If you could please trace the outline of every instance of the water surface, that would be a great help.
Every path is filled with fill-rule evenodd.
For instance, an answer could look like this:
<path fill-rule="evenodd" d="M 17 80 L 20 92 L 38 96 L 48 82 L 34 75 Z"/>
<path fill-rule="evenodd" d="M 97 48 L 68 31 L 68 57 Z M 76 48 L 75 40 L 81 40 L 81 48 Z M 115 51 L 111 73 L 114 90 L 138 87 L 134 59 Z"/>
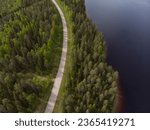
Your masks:
<path fill-rule="evenodd" d="M 126 101 L 125 108 L 125 112 L 150 112 L 150 0 L 85 0 L 86 7 L 88 16 L 90 17 L 97 26 L 99 30 L 103 32 L 105 39 L 107 43 L 108 52 L 108 56 L 107 60 L 109 64 L 110 64 L 119 71 L 120 77 L 121 86 L 122 86 Z"/>

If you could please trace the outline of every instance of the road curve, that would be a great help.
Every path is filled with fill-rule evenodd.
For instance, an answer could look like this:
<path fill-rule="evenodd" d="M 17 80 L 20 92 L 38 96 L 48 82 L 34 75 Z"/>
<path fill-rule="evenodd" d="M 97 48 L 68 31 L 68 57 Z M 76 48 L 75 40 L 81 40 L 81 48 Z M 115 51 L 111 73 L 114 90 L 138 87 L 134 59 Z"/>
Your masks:
<path fill-rule="evenodd" d="M 63 13 L 61 9 L 55 0 L 52 0 L 52 1 L 56 7 L 61 17 L 63 28 L 63 44 L 61 58 L 58 71 L 56 77 L 54 81 L 54 83 L 51 93 L 50 97 L 48 101 L 47 106 L 45 110 L 45 113 L 52 113 L 56 102 L 59 91 L 61 84 L 63 76 L 65 66 L 67 53 L 67 49 L 68 37 L 68 33 L 66 20 Z"/>

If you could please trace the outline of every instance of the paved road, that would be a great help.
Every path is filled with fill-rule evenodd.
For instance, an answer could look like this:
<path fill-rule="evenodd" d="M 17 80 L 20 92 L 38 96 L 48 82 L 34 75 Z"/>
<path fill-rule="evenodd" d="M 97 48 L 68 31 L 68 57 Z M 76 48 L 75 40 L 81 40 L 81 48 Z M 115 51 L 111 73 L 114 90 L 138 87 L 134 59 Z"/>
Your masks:
<path fill-rule="evenodd" d="M 52 1 L 56 7 L 60 14 L 63 26 L 63 45 L 61 59 L 59 67 L 56 78 L 55 78 L 53 87 L 51 93 L 50 97 L 48 101 L 47 107 L 46 108 L 45 113 L 52 113 L 56 102 L 59 91 L 61 84 L 61 83 L 63 76 L 65 65 L 66 61 L 67 49 L 68 37 L 68 33 L 66 21 L 63 13 L 59 6 L 55 0 L 52 0 Z"/>

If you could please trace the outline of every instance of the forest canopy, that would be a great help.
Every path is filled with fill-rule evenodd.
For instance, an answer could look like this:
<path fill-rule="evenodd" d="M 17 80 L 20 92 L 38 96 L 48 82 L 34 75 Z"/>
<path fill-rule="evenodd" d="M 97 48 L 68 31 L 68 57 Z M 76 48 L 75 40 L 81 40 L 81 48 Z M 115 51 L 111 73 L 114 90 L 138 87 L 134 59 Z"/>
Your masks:
<path fill-rule="evenodd" d="M 1 3 L 0 8 L 1 12 L 0 17 L 0 112 L 32 112 L 37 111 L 41 112 L 44 109 L 52 87 L 53 83 L 53 78 L 55 77 L 59 63 L 61 53 L 62 43 L 62 25 L 60 17 L 58 12 L 56 8 L 50 0 L 0 0 Z M 39 104 L 41 104 L 42 108 L 38 108 Z"/>
<path fill-rule="evenodd" d="M 118 76 L 118 72 L 114 71 L 113 68 L 106 63 L 106 47 L 104 38 L 103 34 L 98 31 L 96 27 L 88 17 L 87 18 L 84 2 L 84 0 L 58 0 L 61 5 L 66 10 L 66 13 L 71 14 L 71 19 L 69 24 L 72 23 L 73 29 L 73 37 L 74 41 L 71 49 L 72 50 L 70 62 L 71 62 L 71 66 L 70 71 L 68 75 L 67 81 L 65 83 L 65 97 L 63 103 L 63 111 L 66 112 L 113 112 L 115 101 L 117 86 Z"/>
<path fill-rule="evenodd" d="M 51 0 L 0 0 L 1 5 L 0 6 L 0 112 L 43 112 L 47 103 L 48 98 L 52 88 L 54 79 L 58 69 L 62 49 L 63 35 L 63 30 L 60 16 L 56 8 L 53 4 Z M 67 76 L 64 87 L 65 89 L 62 107 L 63 107 L 63 112 L 113 112 L 113 108 L 115 103 L 118 77 L 118 72 L 113 69 L 106 61 L 106 47 L 103 34 L 98 31 L 96 27 L 88 17 L 87 18 L 84 2 L 84 0 L 57 0 L 61 6 L 67 10 L 68 18 L 69 20 L 67 24 L 72 24 L 72 31 L 73 36 L 71 37 L 73 42 L 70 46 L 70 50 L 68 54 L 72 58 L 69 58 L 69 66 Z"/>

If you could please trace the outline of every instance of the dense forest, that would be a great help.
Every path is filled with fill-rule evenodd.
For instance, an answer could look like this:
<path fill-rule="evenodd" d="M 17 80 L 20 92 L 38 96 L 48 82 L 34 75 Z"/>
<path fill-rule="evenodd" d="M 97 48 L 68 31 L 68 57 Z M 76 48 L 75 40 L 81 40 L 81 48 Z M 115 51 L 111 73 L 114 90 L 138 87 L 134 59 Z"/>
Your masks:
<path fill-rule="evenodd" d="M 1 5 L 0 6 L 0 112 L 43 112 L 47 103 L 48 98 L 58 69 L 62 47 L 63 35 L 61 19 L 59 14 L 56 8 L 53 4 L 51 0 L 0 0 Z M 71 23 L 66 24 L 72 24 L 73 42 L 70 49 L 69 68 L 65 68 L 69 70 L 65 84 L 65 95 L 63 99 L 63 112 L 112 112 L 115 102 L 118 77 L 118 72 L 114 71 L 113 68 L 106 63 L 106 47 L 103 34 L 98 31 L 92 21 L 88 19 L 85 9 L 84 0 L 56 0 L 67 8 L 69 15 L 71 18 Z"/>
<path fill-rule="evenodd" d="M 39 1 L 42 1 L 40 0 L 0 0 L 1 5 L 0 8 L 0 17 L 2 17 L 10 14 L 17 11 L 22 8 L 26 8 L 26 7 L 31 5 Z"/>
<path fill-rule="evenodd" d="M 74 42 L 71 48 L 72 51 L 71 56 L 71 68 L 67 80 L 65 84 L 65 97 L 63 103 L 63 108 L 64 112 L 112 112 L 114 107 L 117 87 L 118 72 L 114 71 L 111 66 L 106 63 L 106 47 L 103 35 L 98 31 L 93 23 L 87 17 L 85 9 L 84 0 L 57 0 L 64 6 L 68 9 L 68 11 L 71 15 L 71 20 L 73 24 L 73 28 Z"/>
<path fill-rule="evenodd" d="M 40 112 L 44 110 L 48 98 L 53 84 L 53 80 L 56 75 L 57 70 L 59 65 L 60 58 L 62 45 L 62 35 L 63 37 L 62 29 L 62 25 L 61 21 L 60 16 L 56 8 L 50 0 L 0 0 L 1 5 L 0 6 L 0 112 Z M 43 108 L 39 108 L 41 104 Z"/>

